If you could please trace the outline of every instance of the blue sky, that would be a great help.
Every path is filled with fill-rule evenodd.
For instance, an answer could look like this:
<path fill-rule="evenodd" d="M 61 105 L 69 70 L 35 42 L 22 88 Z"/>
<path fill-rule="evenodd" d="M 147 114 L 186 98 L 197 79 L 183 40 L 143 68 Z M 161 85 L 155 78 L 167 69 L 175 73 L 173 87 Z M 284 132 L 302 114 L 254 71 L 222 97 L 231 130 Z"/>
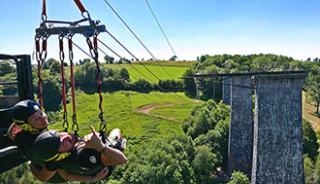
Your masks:
<path fill-rule="evenodd" d="M 192 60 L 201 55 L 206 54 L 210 55 L 227 53 L 234 54 L 270 53 L 286 55 L 299 59 L 305 59 L 309 57 L 320 57 L 320 0 L 314 0 L 193 0 L 148 0 L 159 20 L 180 59 Z M 13 54 L 31 54 L 34 47 L 34 36 L 35 28 L 40 24 L 41 0 L 2 0 L 0 4 L 0 24 L 0 53 Z M 167 59 L 173 55 L 162 34 L 158 28 L 147 7 L 144 0 L 108 0 L 122 17 L 143 41 L 158 59 Z M 90 13 L 92 18 L 101 20 L 104 25 L 139 58 L 152 58 L 116 17 L 103 0 L 81 0 Z M 72 0 L 47 0 L 47 7 L 48 19 L 63 20 L 76 20 L 82 18 Z M 105 34 L 101 34 L 100 38 L 125 57 L 130 58 L 122 49 Z M 58 58 L 57 45 L 57 38 L 52 36 L 49 40 L 49 57 Z M 85 48 L 85 43 L 81 36 L 75 37 L 75 42 Z M 86 56 L 75 49 L 76 59 L 80 59 Z"/>

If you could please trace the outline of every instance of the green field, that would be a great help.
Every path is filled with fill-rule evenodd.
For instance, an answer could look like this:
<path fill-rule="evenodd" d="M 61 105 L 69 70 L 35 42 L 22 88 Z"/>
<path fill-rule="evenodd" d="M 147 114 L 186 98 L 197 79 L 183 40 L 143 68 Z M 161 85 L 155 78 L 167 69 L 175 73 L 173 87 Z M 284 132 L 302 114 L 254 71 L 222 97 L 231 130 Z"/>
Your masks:
<path fill-rule="evenodd" d="M 153 92 L 148 94 L 132 92 L 122 91 L 109 94 L 103 94 L 104 100 L 103 106 L 104 110 L 104 115 L 107 125 L 107 129 L 110 130 L 116 127 L 120 128 L 123 132 L 125 136 L 132 140 L 146 141 L 159 138 L 182 134 L 181 124 L 182 120 L 188 117 L 193 107 L 199 103 L 186 97 L 183 93 L 167 93 Z M 76 97 L 77 103 L 77 117 L 80 129 L 79 134 L 83 135 L 89 132 L 89 125 L 93 125 L 97 131 L 99 127 L 98 110 L 98 94 L 91 95 L 79 92 L 78 92 Z M 137 112 L 137 109 L 147 104 L 155 104 L 160 105 L 165 104 L 169 104 L 172 106 L 165 108 L 155 109 L 148 115 Z M 51 129 L 58 129 L 62 130 L 62 122 L 58 121 L 50 126 Z M 169 120 L 162 118 L 156 117 L 157 114 L 166 117 L 171 117 L 176 118 L 173 120 Z M 71 104 L 68 104 L 68 108 L 69 116 L 71 116 Z M 69 119 L 69 124 L 71 124 L 71 119 Z"/>
<path fill-rule="evenodd" d="M 188 63 L 189 65 L 185 64 L 181 64 L 181 66 L 177 64 L 176 65 L 163 63 L 160 65 L 157 63 L 153 63 L 151 64 L 149 63 L 145 65 L 148 69 L 145 68 L 143 65 L 139 64 L 106 64 L 103 66 L 107 68 L 118 69 L 123 68 L 127 69 L 130 75 L 130 80 L 135 81 L 139 79 L 145 79 L 153 83 L 158 83 L 158 79 L 151 74 L 148 70 L 152 71 L 159 79 L 163 80 L 172 79 L 176 80 L 180 80 L 180 78 L 183 74 L 190 66 L 189 61 Z M 140 72 L 136 71 L 139 70 Z"/>

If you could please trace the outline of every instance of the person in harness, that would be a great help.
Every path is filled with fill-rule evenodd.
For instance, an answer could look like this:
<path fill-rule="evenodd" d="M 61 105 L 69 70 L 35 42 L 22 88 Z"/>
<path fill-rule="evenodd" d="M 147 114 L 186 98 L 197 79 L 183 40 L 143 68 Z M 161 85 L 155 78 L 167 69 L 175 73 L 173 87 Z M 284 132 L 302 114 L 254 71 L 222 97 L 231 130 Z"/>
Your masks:
<path fill-rule="evenodd" d="M 49 123 L 47 115 L 40 109 L 40 105 L 36 102 L 32 100 L 23 100 L 14 105 L 13 108 L 12 117 L 13 121 L 9 128 L 7 133 L 8 139 L 10 139 L 14 145 L 17 145 L 20 150 L 21 150 L 23 154 L 26 154 L 27 150 L 31 144 L 40 133 L 48 127 Z"/>
<path fill-rule="evenodd" d="M 123 152 L 126 142 L 126 140 L 122 137 L 120 129 L 113 129 L 104 144 L 101 138 L 92 126 L 91 128 L 92 133 L 87 135 L 82 139 L 66 132 L 60 132 L 53 130 L 43 132 L 37 137 L 32 146 L 32 156 L 31 161 L 39 165 L 44 165 L 44 167 L 30 167 L 34 176 L 41 181 L 53 183 L 58 183 L 68 181 L 94 182 L 108 177 L 111 173 L 115 166 L 125 164 L 127 159 Z M 62 177 L 64 181 L 56 179 L 57 174 Z"/>

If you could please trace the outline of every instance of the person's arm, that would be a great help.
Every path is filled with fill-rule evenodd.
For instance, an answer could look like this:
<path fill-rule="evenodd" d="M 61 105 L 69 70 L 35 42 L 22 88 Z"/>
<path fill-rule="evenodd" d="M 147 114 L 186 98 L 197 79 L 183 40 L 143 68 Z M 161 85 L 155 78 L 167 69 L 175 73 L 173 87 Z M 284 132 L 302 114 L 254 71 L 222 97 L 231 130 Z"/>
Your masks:
<path fill-rule="evenodd" d="M 67 181 L 72 181 L 89 182 L 94 182 L 98 181 L 102 179 L 106 176 L 107 176 L 108 172 L 108 168 L 106 167 L 93 176 L 81 175 L 70 173 L 64 170 L 60 169 L 57 171 L 61 177 L 62 177 Z"/>
<path fill-rule="evenodd" d="M 127 158 L 120 150 L 110 147 L 106 145 L 104 145 L 104 147 L 99 151 L 101 154 L 101 159 L 104 165 L 121 165 L 127 163 Z"/>
<path fill-rule="evenodd" d="M 52 171 L 48 170 L 45 166 L 39 166 L 35 165 L 32 163 L 30 163 L 29 166 L 32 174 L 39 180 L 43 182 L 45 182 L 49 180 L 56 172 L 57 171 Z"/>
<path fill-rule="evenodd" d="M 107 146 L 104 144 L 103 143 L 97 132 L 96 133 L 94 129 L 91 125 L 92 134 L 85 136 L 86 147 L 95 149 L 96 150 L 100 153 L 101 153 L 101 159 L 103 163 L 105 166 L 112 165 L 121 165 L 127 163 L 127 158 L 120 150 Z"/>

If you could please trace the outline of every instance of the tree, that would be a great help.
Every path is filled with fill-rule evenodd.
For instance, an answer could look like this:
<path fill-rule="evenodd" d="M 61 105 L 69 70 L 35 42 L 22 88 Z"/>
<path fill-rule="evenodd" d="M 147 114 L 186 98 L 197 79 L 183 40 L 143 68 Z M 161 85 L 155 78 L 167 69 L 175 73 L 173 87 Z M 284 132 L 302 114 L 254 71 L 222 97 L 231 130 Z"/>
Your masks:
<path fill-rule="evenodd" d="M 61 103 L 61 93 L 62 95 L 61 88 L 60 79 L 58 76 L 54 76 L 50 75 L 50 76 L 44 78 L 43 85 L 43 93 L 44 103 L 44 107 L 46 111 L 56 111 L 58 110 Z"/>
<path fill-rule="evenodd" d="M 79 65 L 83 65 L 91 62 L 92 61 L 88 58 L 86 58 L 82 60 L 79 60 Z"/>
<path fill-rule="evenodd" d="M 319 184 L 320 180 L 320 156 L 318 155 L 316 160 L 314 168 L 315 170 L 314 169 L 315 175 L 316 180 Z"/>
<path fill-rule="evenodd" d="M 247 176 L 243 173 L 239 171 L 236 171 L 232 173 L 231 180 L 226 184 L 249 184 L 250 182 Z"/>
<path fill-rule="evenodd" d="M 130 76 L 128 70 L 124 68 L 123 67 L 120 71 L 120 76 L 123 80 L 128 81 L 130 80 Z"/>
<path fill-rule="evenodd" d="M 170 60 L 168 61 L 176 61 L 177 60 L 177 56 L 175 55 L 174 55 L 168 59 Z"/>
<path fill-rule="evenodd" d="M 29 168 L 26 163 L 25 163 L 14 168 L 1 174 L 0 175 L 0 183 L 11 183 L 22 184 L 29 183 L 36 184 L 40 184 L 43 183 L 34 178 L 31 173 Z"/>
<path fill-rule="evenodd" d="M 158 82 L 158 86 L 159 86 L 167 92 L 171 91 L 175 92 L 184 90 L 183 89 L 183 83 L 179 81 L 171 80 L 161 80 Z"/>
<path fill-rule="evenodd" d="M 2 94 L 3 95 L 16 95 L 18 93 L 18 89 L 16 85 L 11 85 L 12 84 L 8 85 L 3 85 L 1 86 Z M 8 73 L 2 76 L 1 75 L 0 81 L 3 82 L 8 82 L 15 81 L 16 79 L 16 72 L 11 72 L 13 73 Z"/>
<path fill-rule="evenodd" d="M 135 91 L 141 92 L 145 92 L 145 93 L 149 92 L 154 89 L 154 88 L 153 84 L 149 83 L 147 80 L 143 79 L 140 79 L 136 81 L 131 84 L 130 83 L 130 88 Z"/>
<path fill-rule="evenodd" d="M 196 84 L 194 80 L 195 79 L 189 78 L 184 78 L 183 80 L 183 84 L 184 90 L 186 95 L 190 97 L 196 97 L 197 93 L 197 89 Z M 192 69 L 188 69 L 183 75 L 185 77 L 189 77 L 187 76 L 193 75 L 195 74 L 193 70 Z"/>
<path fill-rule="evenodd" d="M 316 134 L 311 125 L 309 121 L 303 120 L 302 128 L 303 134 L 303 150 L 304 154 L 306 154 L 314 161 L 315 161 L 318 154 L 318 150 L 319 146 L 317 142 L 317 138 Z"/>
<path fill-rule="evenodd" d="M 205 146 L 200 146 L 196 148 L 196 154 L 193 162 L 193 166 L 195 173 L 197 181 L 197 183 L 212 183 L 213 179 L 211 175 L 212 175 L 212 173 L 217 167 L 217 165 L 216 165 L 218 162 L 217 155 L 211 152 L 209 147 L 204 145 Z"/>
<path fill-rule="evenodd" d="M 315 102 L 316 112 L 316 113 L 320 115 L 319 110 L 320 106 L 320 71 L 319 72 L 319 73 L 315 73 L 310 75 L 307 80 L 307 92 L 311 97 L 314 102 Z M 320 70 L 320 67 L 319 69 Z"/>
<path fill-rule="evenodd" d="M 44 69 L 50 69 L 51 64 L 54 62 L 60 62 L 58 61 L 57 60 L 53 58 L 48 58 L 50 59 L 47 59 L 44 63 L 42 67 Z"/>
<path fill-rule="evenodd" d="M 126 167 L 121 178 L 119 178 L 123 183 L 138 184 L 144 183 L 161 184 L 168 184 L 172 183 L 183 184 L 195 184 L 194 172 L 189 162 L 187 153 L 185 151 L 183 143 L 176 139 L 169 141 L 166 140 L 153 142 L 145 145 L 139 149 L 132 152 L 128 153 L 128 158 L 131 162 L 128 163 L 125 167 Z M 203 159 L 209 159 L 204 156 Z M 209 156 L 211 161 L 211 156 Z M 210 153 L 206 154 L 210 155 Z"/>
<path fill-rule="evenodd" d="M 1 61 L 0 64 L 0 76 L 3 76 L 7 74 L 15 72 L 15 68 L 13 63 L 9 60 L 3 60 L 5 61 Z"/>
<path fill-rule="evenodd" d="M 95 93 L 97 90 L 96 70 L 96 66 L 94 63 L 90 62 L 86 62 L 86 63 L 79 66 L 78 70 L 75 71 L 74 80 L 75 78 L 75 85 L 85 92 L 90 93 Z M 107 73 L 107 72 L 104 67 L 100 67 L 100 75 L 102 80 L 104 76 L 105 78 Z"/>
<path fill-rule="evenodd" d="M 304 159 L 304 174 L 305 184 L 313 184 L 317 183 L 316 180 L 314 170 L 314 166 L 312 160 L 307 156 L 305 156 Z"/>
<path fill-rule="evenodd" d="M 113 59 L 115 58 L 108 55 L 105 55 L 104 59 L 107 64 L 113 64 L 115 59 Z"/>
<path fill-rule="evenodd" d="M 53 61 L 52 61 L 49 67 L 50 73 L 53 74 L 60 74 L 61 73 L 61 69 L 60 62 L 55 60 Z"/>

